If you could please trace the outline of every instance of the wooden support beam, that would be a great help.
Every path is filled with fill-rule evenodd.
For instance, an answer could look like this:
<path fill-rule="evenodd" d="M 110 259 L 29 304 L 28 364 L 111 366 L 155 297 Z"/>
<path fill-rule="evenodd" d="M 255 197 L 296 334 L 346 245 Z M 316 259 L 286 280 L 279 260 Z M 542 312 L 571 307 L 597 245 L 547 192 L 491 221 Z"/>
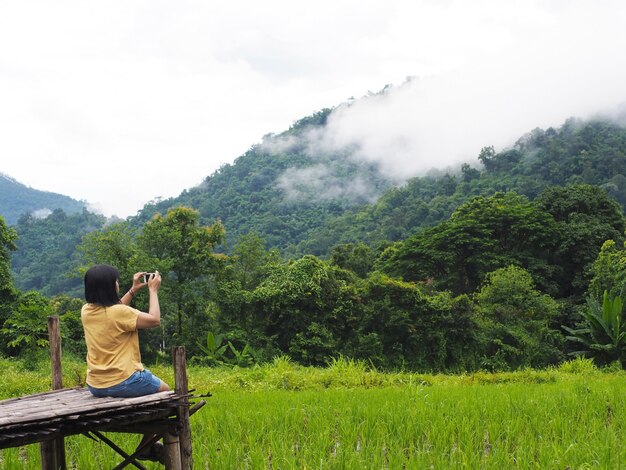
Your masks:
<path fill-rule="evenodd" d="M 126 467 L 127 465 L 132 464 L 140 470 L 147 470 L 143 465 L 136 461 L 135 457 L 139 450 L 136 451 L 131 455 L 128 454 L 103 434 L 97 431 L 91 431 L 97 438 L 106 443 L 110 447 L 114 450 L 120 455 L 126 459 L 114 468 L 114 470 L 118 470 Z M 146 444 L 145 448 L 150 445 L 157 440 L 157 437 L 155 436 L 154 440 Z"/>
<path fill-rule="evenodd" d="M 175 428 L 165 432 L 163 438 L 164 443 L 165 459 L 164 465 L 166 470 L 182 470 L 181 453 L 181 449 L 179 436 Z"/>
<path fill-rule="evenodd" d="M 189 470 L 193 467 L 191 430 L 189 416 L 189 408 L 188 403 L 178 407 L 179 433 L 181 470 Z M 187 397 L 188 393 L 188 380 L 186 370 L 186 358 L 185 347 L 172 347 L 172 354 L 175 382 L 175 390 L 176 394 Z M 185 398 L 185 402 L 189 401 Z"/>
<path fill-rule="evenodd" d="M 61 353 L 61 337 L 59 320 L 59 316 L 48 317 L 48 325 L 49 339 L 51 363 L 52 375 L 52 390 L 58 390 L 63 389 Z"/>
<path fill-rule="evenodd" d="M 48 327 L 52 377 L 52 390 L 58 390 L 63 388 L 62 377 L 61 350 L 61 338 L 59 320 L 59 316 L 52 316 L 48 318 Z M 45 441 L 41 442 L 40 446 L 41 466 L 42 470 L 66 470 L 64 438 L 59 437 L 53 440 Z"/>

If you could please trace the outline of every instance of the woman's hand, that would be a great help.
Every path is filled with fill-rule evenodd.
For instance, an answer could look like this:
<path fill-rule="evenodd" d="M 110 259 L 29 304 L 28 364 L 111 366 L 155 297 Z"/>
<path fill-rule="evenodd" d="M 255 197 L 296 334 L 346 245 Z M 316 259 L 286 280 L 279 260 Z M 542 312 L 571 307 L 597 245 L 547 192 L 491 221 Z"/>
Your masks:
<path fill-rule="evenodd" d="M 147 284 L 151 292 L 157 292 L 161 284 L 162 279 L 160 274 L 157 270 L 153 273 L 145 273 L 150 275 Z"/>
<path fill-rule="evenodd" d="M 129 305 L 139 290 L 147 286 L 149 286 L 149 282 L 144 282 L 144 277 L 150 274 L 146 272 L 138 272 L 133 275 L 133 279 L 132 286 L 129 290 L 120 300 L 124 305 Z M 160 285 L 161 279 L 158 271 L 154 277 L 158 277 L 158 283 L 156 287 L 157 292 Z"/>
<path fill-rule="evenodd" d="M 143 282 L 144 275 L 148 274 L 145 272 L 138 272 L 133 275 L 132 291 L 136 291 L 148 285 L 148 284 Z"/>
<path fill-rule="evenodd" d="M 137 319 L 137 329 L 151 328 L 160 325 L 160 316 L 161 316 L 158 296 L 158 292 L 161 282 L 161 274 L 157 271 L 150 276 L 147 283 L 149 290 L 149 309 L 148 313 L 139 312 L 140 313 Z"/>

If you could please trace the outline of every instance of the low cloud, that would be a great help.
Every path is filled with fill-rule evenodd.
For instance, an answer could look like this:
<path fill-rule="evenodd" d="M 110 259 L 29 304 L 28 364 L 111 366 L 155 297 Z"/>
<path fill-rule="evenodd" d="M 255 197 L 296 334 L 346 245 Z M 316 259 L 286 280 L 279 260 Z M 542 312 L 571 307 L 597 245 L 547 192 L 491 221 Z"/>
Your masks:
<path fill-rule="evenodd" d="M 493 144 L 497 151 L 512 146 L 516 140 L 535 128 L 559 127 L 570 117 L 585 119 L 600 115 L 609 116 L 624 124 L 626 96 L 626 68 L 620 60 L 626 45 L 622 21 L 626 6 L 617 2 L 556 2 L 548 6 L 535 1 L 512 8 L 494 2 L 485 10 L 458 3 L 436 7 L 429 13 L 435 17 L 450 15 L 450 23 L 436 22 L 445 32 L 456 35 L 443 37 L 441 31 L 427 28 L 438 47 L 445 47 L 445 57 L 459 57 L 429 72 L 411 77 L 384 90 L 339 106 L 332 112 L 323 131 L 310 132 L 299 141 L 287 140 L 282 144 L 300 148 L 311 154 L 345 152 L 356 160 L 375 163 L 386 176 L 399 181 L 437 169 L 456 167 L 461 163 L 476 164 L 480 149 Z M 419 51 L 428 49 L 426 36 L 412 46 Z"/>
<path fill-rule="evenodd" d="M 586 73 L 590 83 L 584 86 L 583 96 L 570 93 L 571 79 L 564 71 L 552 87 L 527 89 L 525 74 L 521 73 L 513 87 L 501 85 L 502 73 L 489 79 L 469 73 L 408 80 L 402 85 L 337 108 L 328 118 L 328 123 L 323 133 L 309 134 L 307 148 L 318 148 L 325 152 L 350 151 L 352 158 L 377 164 L 385 176 L 398 180 L 424 174 L 435 168 L 440 169 L 456 166 L 463 162 L 475 164 L 481 148 L 492 144 L 499 150 L 512 146 L 518 138 L 535 128 L 559 127 L 568 117 L 588 118 L 598 114 L 602 110 L 605 116 L 624 119 L 623 95 L 607 96 L 601 79 L 594 80 Z M 621 72 L 617 79 L 626 79 Z M 616 77 L 606 77 L 611 83 Z M 311 137 L 319 138 L 317 142 L 312 142 Z"/>
<path fill-rule="evenodd" d="M 48 208 L 43 208 L 32 211 L 31 214 L 32 216 L 37 219 L 44 219 L 48 217 L 53 212 Z"/>
<path fill-rule="evenodd" d="M 357 176 L 348 180 L 338 177 L 334 172 L 332 166 L 320 164 L 304 168 L 288 168 L 278 179 L 278 186 L 282 189 L 289 200 L 299 202 L 320 202 L 339 199 L 351 202 L 372 202 L 377 195 L 372 186 L 362 176 Z"/>

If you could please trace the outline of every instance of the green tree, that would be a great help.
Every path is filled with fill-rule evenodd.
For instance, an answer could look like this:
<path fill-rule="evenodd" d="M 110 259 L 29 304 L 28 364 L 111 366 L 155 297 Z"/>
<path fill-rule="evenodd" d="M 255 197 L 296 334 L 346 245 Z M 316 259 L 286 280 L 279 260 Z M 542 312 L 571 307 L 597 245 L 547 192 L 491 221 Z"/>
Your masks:
<path fill-rule="evenodd" d="M 581 302 L 591 279 L 590 268 L 604 242 L 610 239 L 620 244 L 624 241 L 623 233 L 626 228 L 626 221 L 619 205 L 600 187 L 588 185 L 574 185 L 565 187 L 552 187 L 545 190 L 538 196 L 535 202 L 539 209 L 552 215 L 556 222 L 558 240 L 551 255 L 553 264 L 559 267 L 559 297 L 575 296 L 577 302 Z"/>
<path fill-rule="evenodd" d="M 120 273 L 121 280 L 132 279 L 132 275 L 136 272 L 148 270 L 145 264 L 146 255 L 142 255 L 136 241 L 137 233 L 127 222 L 119 222 L 110 225 L 100 230 L 93 231 L 83 237 L 81 244 L 76 248 L 82 257 L 84 264 L 81 270 L 81 275 L 94 264 L 108 264 L 117 268 Z"/>
<path fill-rule="evenodd" d="M 60 318 L 62 341 L 63 339 L 63 352 L 64 356 L 70 353 L 82 359 L 86 356 L 86 346 L 80 313 L 83 303 L 82 299 L 71 297 L 67 295 L 58 295 L 50 298 L 50 304 L 54 315 Z"/>
<path fill-rule="evenodd" d="M 480 172 L 478 169 L 471 167 L 468 163 L 464 163 L 461 167 L 462 180 L 467 183 L 480 178 Z"/>
<path fill-rule="evenodd" d="M 339 354 L 346 334 L 352 330 L 345 326 L 352 311 L 353 290 L 346 281 L 352 275 L 310 255 L 288 263 L 278 262 L 269 264 L 264 268 L 265 276 L 261 283 L 252 291 L 245 290 L 238 281 L 220 281 L 216 302 L 219 307 L 217 314 L 217 324 L 220 331 L 228 331 L 227 335 L 238 349 L 242 349 L 247 344 L 260 354 L 261 359 L 271 359 L 274 355 L 286 354 L 303 364 L 322 365 L 332 357 Z"/>
<path fill-rule="evenodd" d="M 176 316 L 175 335 L 190 346 L 197 344 L 198 335 L 207 335 L 203 326 L 209 295 L 211 275 L 215 274 L 223 265 L 223 256 L 214 254 L 215 246 L 222 242 L 224 235 L 224 227 L 219 221 L 208 227 L 200 224 L 198 212 L 190 208 L 180 207 L 169 210 L 165 216 L 157 214 L 143 227 L 143 231 L 138 240 L 140 246 L 153 261 L 150 270 L 157 269 L 164 274 L 163 289 L 172 301 L 171 306 Z M 187 327 L 184 332 L 184 322 Z"/>
<path fill-rule="evenodd" d="M 419 286 L 388 277 L 380 273 L 373 273 L 358 288 L 358 300 L 355 304 L 353 325 L 346 355 L 371 361 L 379 366 L 426 371 L 461 371 L 475 368 L 475 338 L 476 332 L 473 307 L 466 296 L 453 298 L 449 293 L 425 294 Z"/>
<path fill-rule="evenodd" d="M 485 283 L 475 297 L 478 308 L 484 357 L 482 366 L 495 369 L 512 369 L 522 367 L 541 367 L 558 362 L 561 358 L 560 350 L 562 343 L 562 338 L 559 332 L 550 328 L 551 320 L 559 314 L 559 304 L 549 296 L 536 290 L 532 276 L 525 269 L 515 266 L 509 266 L 489 273 Z"/>
<path fill-rule="evenodd" d="M 375 261 L 376 255 L 372 249 L 363 243 L 351 244 L 343 244 L 335 246 L 331 251 L 330 259 L 330 263 L 344 269 L 350 270 L 360 277 L 363 278 L 367 277 Z"/>
<path fill-rule="evenodd" d="M 280 260 L 280 254 L 276 249 L 268 251 L 265 248 L 265 240 L 255 233 L 249 233 L 240 236 L 233 250 L 232 256 L 228 259 L 227 264 L 232 274 L 231 278 L 239 282 L 243 290 L 252 290 L 257 287 L 264 277 L 265 273 L 265 268 L 268 264 L 272 264 Z"/>
<path fill-rule="evenodd" d="M 32 365 L 39 349 L 44 348 L 48 345 L 47 317 L 53 314 L 53 310 L 50 305 L 49 300 L 34 290 L 20 295 L 15 308 L 10 316 L 6 320 L 0 332 L 9 353 L 13 355 L 22 355 L 27 358 L 28 362 Z"/>
<path fill-rule="evenodd" d="M 482 148 L 479 154 L 478 159 L 488 171 L 492 171 L 496 169 L 496 163 L 495 165 L 496 158 L 496 154 L 495 150 L 493 146 L 487 146 Z"/>
<path fill-rule="evenodd" d="M 448 220 L 434 227 L 425 229 L 384 252 L 376 265 L 391 275 L 402 277 L 405 281 L 433 282 L 436 288 L 451 291 L 456 294 L 471 293 L 477 289 L 487 273 L 510 264 L 517 264 L 526 268 L 540 281 L 543 288 L 551 288 L 554 269 L 547 261 L 556 239 L 556 230 L 553 217 L 539 210 L 523 196 L 511 192 L 495 194 L 489 198 L 477 197 L 460 206 Z"/>
<path fill-rule="evenodd" d="M 603 291 L 608 291 L 611 297 L 620 296 L 626 286 L 626 242 L 618 247 L 614 240 L 607 240 L 602 246 L 598 255 L 591 268 L 591 279 L 588 290 L 588 296 L 595 298 L 603 298 Z"/>
<path fill-rule="evenodd" d="M 288 265 L 274 265 L 267 278 L 252 294 L 251 300 L 256 309 L 256 320 L 265 324 L 264 333 L 280 350 L 290 354 L 294 359 L 306 364 L 322 365 L 336 353 L 338 338 L 335 334 L 342 331 L 343 318 L 337 316 L 334 311 L 344 283 L 337 273 L 321 260 L 311 256 L 306 256 Z"/>

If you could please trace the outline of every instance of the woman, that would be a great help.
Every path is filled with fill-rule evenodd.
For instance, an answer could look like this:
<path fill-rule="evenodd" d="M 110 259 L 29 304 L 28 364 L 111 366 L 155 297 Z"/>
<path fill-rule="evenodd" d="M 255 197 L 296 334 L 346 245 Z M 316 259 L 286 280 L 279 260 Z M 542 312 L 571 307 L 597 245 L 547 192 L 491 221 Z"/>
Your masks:
<path fill-rule="evenodd" d="M 114 267 L 107 265 L 95 265 L 86 272 L 84 279 L 86 304 L 82 307 L 81 316 L 87 348 L 87 387 L 95 397 L 135 397 L 170 390 L 168 385 L 142 366 L 139 348 L 138 330 L 156 327 L 160 325 L 160 311 L 158 292 L 162 279 L 158 272 L 152 273 L 139 272 L 134 274 L 132 287 L 119 299 L 119 272 Z M 149 291 L 149 312 L 145 313 L 129 306 L 137 291 L 147 286 Z M 146 454 L 138 457 L 153 460 L 162 460 L 162 444 L 151 446 Z M 141 445 L 152 436 L 144 436 Z"/>

